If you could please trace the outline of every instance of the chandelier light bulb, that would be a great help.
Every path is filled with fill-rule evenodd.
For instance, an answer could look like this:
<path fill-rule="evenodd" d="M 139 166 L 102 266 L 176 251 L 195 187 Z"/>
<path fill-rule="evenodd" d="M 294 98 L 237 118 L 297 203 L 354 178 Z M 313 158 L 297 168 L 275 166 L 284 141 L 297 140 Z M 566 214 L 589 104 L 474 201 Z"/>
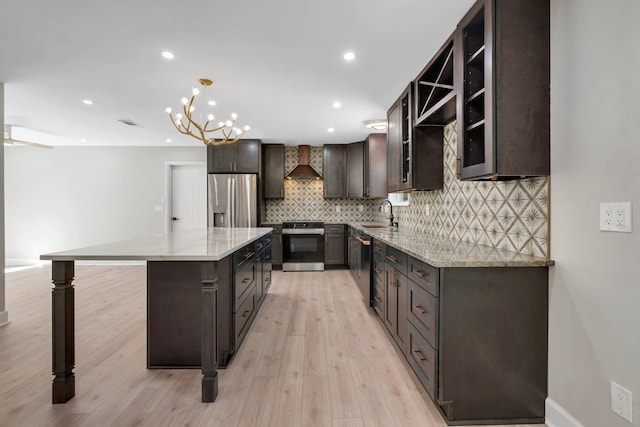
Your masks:
<path fill-rule="evenodd" d="M 215 120 L 213 119 L 215 118 L 213 114 L 208 114 L 207 119 L 209 121 Z"/>
<path fill-rule="evenodd" d="M 231 116 L 232 119 L 235 120 L 236 120 L 238 116 L 237 113 L 232 113 Z"/>
<path fill-rule="evenodd" d="M 181 120 L 183 116 L 182 115 L 181 113 L 177 113 L 176 115 L 176 119 L 179 120 Z"/>
<path fill-rule="evenodd" d="M 200 93 L 199 89 L 194 87 L 193 89 L 192 87 L 192 93 L 194 96 L 198 96 Z"/>
<path fill-rule="evenodd" d="M 188 100 L 186 97 L 183 97 L 181 100 L 181 101 L 183 105 L 187 105 L 189 101 Z"/>
<path fill-rule="evenodd" d="M 232 120 L 229 120 L 225 123 L 227 127 L 232 127 L 233 125 L 233 124 Z"/>
<path fill-rule="evenodd" d="M 221 121 L 221 122 L 218 123 L 219 128 L 220 127 L 224 127 L 225 125 L 225 123 Z"/>
<path fill-rule="evenodd" d="M 167 113 L 171 114 L 172 110 L 170 107 L 168 107 L 165 109 L 166 113 Z"/>
<path fill-rule="evenodd" d="M 189 112 L 194 112 L 196 110 L 195 106 L 191 105 L 189 108 Z"/>
<path fill-rule="evenodd" d="M 250 126 L 246 125 L 244 127 L 244 131 L 248 131 L 250 130 Z"/>

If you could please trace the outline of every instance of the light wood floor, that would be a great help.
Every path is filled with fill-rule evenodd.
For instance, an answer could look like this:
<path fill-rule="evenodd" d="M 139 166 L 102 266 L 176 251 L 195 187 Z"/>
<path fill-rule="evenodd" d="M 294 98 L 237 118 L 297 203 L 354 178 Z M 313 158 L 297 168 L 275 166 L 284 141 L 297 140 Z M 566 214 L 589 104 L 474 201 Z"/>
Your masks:
<path fill-rule="evenodd" d="M 76 396 L 65 405 L 51 405 L 51 302 L 50 267 L 6 274 L 7 309 L 12 323 L 0 329 L 0 426 L 275 426 L 279 427 L 298 426 L 415 426 L 441 427 L 446 424 L 372 311 L 366 307 L 347 269 L 320 273 L 274 271 L 273 286 L 245 341 L 228 368 L 219 373 L 219 397 L 215 403 L 200 403 L 200 372 L 196 370 L 146 370 L 146 271 L 144 266 L 77 266 L 75 285 L 76 309 Z"/>

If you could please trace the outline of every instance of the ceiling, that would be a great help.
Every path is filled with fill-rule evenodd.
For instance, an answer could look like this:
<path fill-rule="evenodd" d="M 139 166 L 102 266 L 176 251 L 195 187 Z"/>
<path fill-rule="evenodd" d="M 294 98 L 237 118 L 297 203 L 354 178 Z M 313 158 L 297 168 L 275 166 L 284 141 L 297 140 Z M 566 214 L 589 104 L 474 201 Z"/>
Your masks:
<path fill-rule="evenodd" d="M 237 111 L 239 125 L 252 127 L 245 137 L 290 145 L 344 143 L 362 140 L 369 132 L 362 122 L 385 117 L 387 108 L 433 56 L 471 5 L 474 0 L 326 0 L 313 2 L 296 0 L 188 0 L 180 2 L 163 0 L 110 1 L 28 0 L 1 2 L 0 11 L 0 81 L 5 83 L 5 124 L 12 125 L 13 138 L 53 145 L 195 146 L 203 143 L 175 131 L 164 108 L 178 109 L 202 76 L 215 81 L 207 92 L 218 104 L 210 109 L 219 119 Z M 160 55 L 165 49 L 175 53 L 175 60 L 166 60 Z M 346 51 L 353 51 L 357 57 L 349 63 L 342 58 Z M 127 119 L 140 125 L 131 128 L 118 120 Z M 83 99 L 93 100 L 93 105 L 84 105 Z M 337 100 L 342 106 L 336 109 L 331 105 Z"/>

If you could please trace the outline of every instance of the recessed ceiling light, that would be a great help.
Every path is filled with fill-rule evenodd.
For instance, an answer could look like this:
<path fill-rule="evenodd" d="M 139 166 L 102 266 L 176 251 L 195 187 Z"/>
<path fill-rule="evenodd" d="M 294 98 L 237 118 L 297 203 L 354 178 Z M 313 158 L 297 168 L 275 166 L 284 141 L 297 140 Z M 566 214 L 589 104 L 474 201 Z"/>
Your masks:
<path fill-rule="evenodd" d="M 341 103 L 337 101 L 333 103 L 333 108 L 337 108 L 336 109 L 341 107 Z"/>
<path fill-rule="evenodd" d="M 331 127 L 326 130 L 330 133 L 334 132 L 334 128 L 331 128 Z"/>
<path fill-rule="evenodd" d="M 87 141 L 87 139 L 86 138 L 82 138 L 80 141 L 83 143 L 86 143 Z"/>
<path fill-rule="evenodd" d="M 93 102 L 92 101 L 88 99 L 84 99 L 82 102 L 86 105 L 93 105 Z"/>
<path fill-rule="evenodd" d="M 169 138 L 168 138 L 164 141 L 167 143 L 171 143 L 173 141 Z"/>
<path fill-rule="evenodd" d="M 352 52 L 346 52 L 343 57 L 347 61 L 351 61 L 355 59 L 355 54 Z"/>
<path fill-rule="evenodd" d="M 217 105 L 215 104 L 217 103 L 213 100 L 209 100 L 211 101 L 208 101 L 208 105 L 213 106 Z"/>
<path fill-rule="evenodd" d="M 163 51 L 161 54 L 163 58 L 170 60 L 174 59 L 174 54 L 172 52 L 168 51 Z"/>

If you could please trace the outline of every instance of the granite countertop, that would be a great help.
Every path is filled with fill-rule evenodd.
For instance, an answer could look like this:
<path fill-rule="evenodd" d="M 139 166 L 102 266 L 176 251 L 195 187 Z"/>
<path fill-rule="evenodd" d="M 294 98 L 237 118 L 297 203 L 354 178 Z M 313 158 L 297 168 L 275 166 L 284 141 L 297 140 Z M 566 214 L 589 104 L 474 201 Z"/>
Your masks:
<path fill-rule="evenodd" d="M 393 232 L 390 227 L 384 226 L 380 228 L 369 228 L 372 226 L 381 227 L 377 224 L 348 224 L 352 227 L 386 244 L 403 251 L 411 256 L 435 267 L 541 267 L 555 265 L 554 260 L 526 255 L 493 248 L 488 246 L 470 243 L 431 234 L 401 230 Z"/>
<path fill-rule="evenodd" d="M 271 227 L 245 228 L 221 228 L 217 227 L 175 232 L 165 237 L 153 237 L 137 238 L 94 246 L 40 255 L 41 260 L 65 261 L 80 260 L 136 260 L 159 261 L 217 261 L 222 259 L 251 242 L 256 240 L 272 231 Z"/>

